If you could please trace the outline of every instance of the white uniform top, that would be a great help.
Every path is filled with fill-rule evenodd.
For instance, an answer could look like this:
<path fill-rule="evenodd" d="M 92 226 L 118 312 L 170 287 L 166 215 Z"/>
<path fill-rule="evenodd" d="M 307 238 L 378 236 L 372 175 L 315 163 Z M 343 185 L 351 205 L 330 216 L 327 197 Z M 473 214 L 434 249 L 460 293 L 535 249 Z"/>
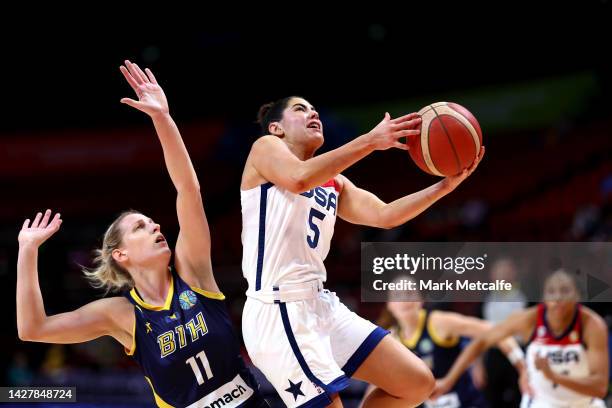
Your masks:
<path fill-rule="evenodd" d="M 243 259 L 242 264 L 243 274 L 248 282 L 247 296 L 258 298 L 263 293 L 270 293 L 280 285 L 302 283 L 315 280 L 326 281 L 326 270 L 323 262 L 328 253 L 336 219 L 339 194 L 339 187 L 333 179 L 322 185 L 301 194 L 292 193 L 270 182 L 245 191 L 241 190 Z"/>
<path fill-rule="evenodd" d="M 539 304 L 537 314 L 537 323 L 526 353 L 526 361 L 530 384 L 534 390 L 536 402 L 549 407 L 574 407 L 589 406 L 593 398 L 573 391 L 565 387 L 550 381 L 535 366 L 535 356 L 548 356 L 548 364 L 554 372 L 573 378 L 583 378 L 589 376 L 589 369 L 584 345 L 582 341 L 582 323 L 580 305 L 577 306 L 575 317 L 565 332 L 558 336 L 554 336 L 548 326 L 546 319 L 546 305 Z"/>

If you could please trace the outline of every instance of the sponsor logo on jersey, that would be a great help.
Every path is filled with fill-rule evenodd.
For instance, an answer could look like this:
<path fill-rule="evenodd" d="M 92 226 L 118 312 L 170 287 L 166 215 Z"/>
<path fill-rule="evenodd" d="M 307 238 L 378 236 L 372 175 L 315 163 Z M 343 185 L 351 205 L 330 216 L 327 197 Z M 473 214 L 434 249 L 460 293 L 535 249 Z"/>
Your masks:
<path fill-rule="evenodd" d="M 574 330 L 573 329 L 569 336 L 569 340 L 572 342 L 576 342 L 578 339 L 578 333 Z"/>
<path fill-rule="evenodd" d="M 219 408 L 224 407 L 227 405 L 235 406 L 231 403 L 235 400 L 240 399 L 246 391 L 246 390 L 242 385 L 238 385 L 238 386 L 225 394 L 209 404 L 204 407 L 207 408 Z"/>
<path fill-rule="evenodd" d="M 180 307 L 184 310 L 188 310 L 194 306 L 195 306 L 197 300 L 196 296 L 194 292 L 190 290 L 185 290 L 179 295 L 179 299 Z"/>
<path fill-rule="evenodd" d="M 167 323 L 171 323 L 178 318 L 176 314 L 176 312 L 175 311 L 172 315 L 166 316 L 165 317 L 165 322 Z"/>
<path fill-rule="evenodd" d="M 546 328 L 543 326 L 539 326 L 537 330 L 537 337 L 544 337 L 546 333 Z"/>
<path fill-rule="evenodd" d="M 244 406 L 244 402 L 250 398 L 254 393 L 253 389 L 238 375 L 234 379 L 211 392 L 199 400 L 191 404 L 186 408 L 232 408 L 240 406 Z"/>
<path fill-rule="evenodd" d="M 432 342 L 428 339 L 426 338 L 421 341 L 419 345 L 419 351 L 424 354 L 427 354 L 433 351 L 433 346 Z"/>

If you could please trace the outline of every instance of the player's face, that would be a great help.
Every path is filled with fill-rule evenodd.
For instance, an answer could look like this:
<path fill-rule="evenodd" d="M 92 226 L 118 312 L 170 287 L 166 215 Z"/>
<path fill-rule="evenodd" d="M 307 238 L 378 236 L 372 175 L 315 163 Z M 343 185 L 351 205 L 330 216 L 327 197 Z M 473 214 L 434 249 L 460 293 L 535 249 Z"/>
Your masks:
<path fill-rule="evenodd" d="M 392 302 L 387 302 L 387 308 L 396 320 L 400 321 L 404 321 L 412 317 L 416 313 L 422 309 L 423 303 L 420 301 L 408 301 L 396 302 L 390 301 Z"/>
<path fill-rule="evenodd" d="M 319 118 L 318 113 L 312 105 L 304 99 L 295 97 L 290 99 L 283 113 L 283 118 L 280 123 L 288 142 L 320 147 L 323 142 L 323 126 Z"/>
<path fill-rule="evenodd" d="M 549 311 L 553 314 L 558 314 L 562 315 L 568 313 L 572 313 L 579 298 L 577 289 L 573 281 L 569 278 L 563 275 L 550 278 L 546 283 L 544 289 L 544 300 Z"/>
<path fill-rule="evenodd" d="M 122 244 L 120 249 L 126 256 L 124 260 L 124 264 L 126 268 L 133 267 L 144 267 L 157 265 L 161 262 L 169 263 L 171 252 L 165 239 L 161 233 L 159 224 L 157 224 L 150 218 L 142 214 L 137 213 L 130 214 L 123 218 L 120 223 L 120 228 L 123 233 L 122 238 Z"/>

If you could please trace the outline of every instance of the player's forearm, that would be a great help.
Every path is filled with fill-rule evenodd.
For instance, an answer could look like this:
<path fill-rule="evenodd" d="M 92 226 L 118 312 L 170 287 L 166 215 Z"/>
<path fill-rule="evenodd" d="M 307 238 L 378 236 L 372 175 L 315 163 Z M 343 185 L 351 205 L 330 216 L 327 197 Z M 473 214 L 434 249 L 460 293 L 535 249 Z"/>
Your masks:
<path fill-rule="evenodd" d="M 326 182 L 369 154 L 374 150 L 374 146 L 370 141 L 370 136 L 366 134 L 355 139 L 338 148 L 323 154 L 314 157 L 303 162 L 296 170 L 292 177 L 295 181 L 296 189 L 300 191 L 307 191 Z"/>
<path fill-rule="evenodd" d="M 36 332 L 42 325 L 47 316 L 45 312 L 43 300 L 39 285 L 37 265 L 38 253 L 38 247 L 29 245 L 20 245 L 19 249 L 17 265 L 17 278 L 16 299 L 17 321 L 18 335 L 23 340 L 30 340 L 35 336 Z"/>
<path fill-rule="evenodd" d="M 391 228 L 401 225 L 414 218 L 432 205 L 441 198 L 450 192 L 444 183 L 441 181 L 425 189 L 403 197 L 388 204 L 381 208 L 380 219 L 380 223 L 382 227 Z"/>
<path fill-rule="evenodd" d="M 164 156 L 165 164 L 171 179 L 177 191 L 194 190 L 199 190 L 199 183 L 187 150 L 176 124 L 169 114 L 160 114 L 162 115 L 152 117 L 154 126 L 161 144 Z"/>
<path fill-rule="evenodd" d="M 524 367 L 524 353 L 517 342 L 514 337 L 508 337 L 503 340 L 497 343 L 497 347 L 505 354 L 508 359 L 516 369 L 519 373 Z"/>
<path fill-rule="evenodd" d="M 582 378 L 573 378 L 557 373 L 552 373 L 549 378 L 552 382 L 563 386 L 581 394 L 599 398 L 603 398 L 606 396 L 608 389 L 608 380 L 602 375 L 598 373 Z"/>

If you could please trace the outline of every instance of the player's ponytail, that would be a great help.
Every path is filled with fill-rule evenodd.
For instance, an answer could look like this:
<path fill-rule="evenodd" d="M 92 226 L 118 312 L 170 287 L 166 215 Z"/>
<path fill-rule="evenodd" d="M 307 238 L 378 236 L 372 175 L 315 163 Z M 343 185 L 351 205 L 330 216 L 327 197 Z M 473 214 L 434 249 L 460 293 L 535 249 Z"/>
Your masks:
<path fill-rule="evenodd" d="M 104 289 L 106 293 L 119 291 L 125 288 L 133 288 L 134 282 L 128 271 L 116 262 L 112 255 L 113 250 L 120 246 L 122 239 L 122 232 L 119 226 L 122 219 L 129 214 L 140 213 L 137 211 L 129 210 L 118 216 L 108 228 L 104 235 L 102 247 L 95 251 L 94 268 L 83 268 L 84 274 L 94 288 L 99 288 Z"/>
<path fill-rule="evenodd" d="M 297 96 L 288 96 L 290 97 L 285 97 L 274 102 L 267 103 L 261 106 L 259 109 L 257 117 L 257 123 L 261 126 L 262 135 L 265 135 L 269 133 L 268 127 L 272 122 L 276 122 L 281 120 L 283 116 L 283 112 L 287 106 L 289 100 Z"/>

